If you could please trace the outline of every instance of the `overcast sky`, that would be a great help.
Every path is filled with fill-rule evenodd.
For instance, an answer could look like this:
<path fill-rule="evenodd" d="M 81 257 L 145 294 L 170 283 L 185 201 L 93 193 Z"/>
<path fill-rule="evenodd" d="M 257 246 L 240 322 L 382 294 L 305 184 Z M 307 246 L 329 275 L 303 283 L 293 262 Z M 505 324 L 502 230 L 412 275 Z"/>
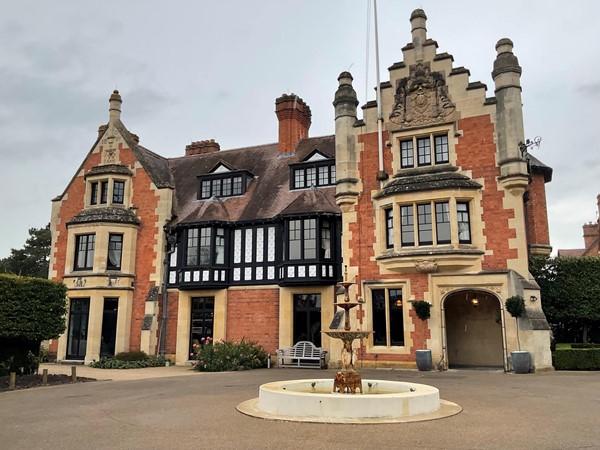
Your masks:
<path fill-rule="evenodd" d="M 4 184 L 0 202 L 1 226 L 0 257 L 8 256 L 10 249 L 23 247 L 29 227 L 44 227 L 50 220 L 51 199 L 62 192 L 96 139 L 98 125 L 108 122 L 108 99 L 113 89 L 118 88 L 123 98 L 122 119 L 129 130 L 139 135 L 141 144 L 166 157 L 183 156 L 186 143 L 213 138 L 225 149 L 275 142 L 278 134 L 273 100 L 283 93 L 297 93 L 310 105 L 314 116 L 310 136 L 334 134 L 332 101 L 340 71 L 351 70 L 361 104 L 374 98 L 375 72 L 373 48 L 366 69 L 367 0 L 277 0 L 163 1 L 105 0 L 101 2 L 4 0 L 0 20 L 0 178 Z M 428 36 L 439 43 L 438 51 L 453 54 L 456 65 L 470 69 L 472 81 L 487 83 L 489 96 L 494 96 L 491 75 L 496 42 L 505 36 L 513 40 L 515 53 L 523 69 L 522 82 L 526 138 L 542 137 L 542 146 L 531 153 L 554 169 L 553 181 L 547 185 L 551 242 L 554 248 L 582 248 L 582 224 L 596 219 L 596 195 L 600 193 L 600 140 L 595 136 L 600 118 L 600 0 L 566 2 L 553 0 L 505 0 L 501 2 L 421 0 L 378 0 L 381 80 L 389 80 L 387 67 L 402 59 L 401 48 L 411 40 L 409 18 L 412 10 L 421 6 L 427 14 Z"/>

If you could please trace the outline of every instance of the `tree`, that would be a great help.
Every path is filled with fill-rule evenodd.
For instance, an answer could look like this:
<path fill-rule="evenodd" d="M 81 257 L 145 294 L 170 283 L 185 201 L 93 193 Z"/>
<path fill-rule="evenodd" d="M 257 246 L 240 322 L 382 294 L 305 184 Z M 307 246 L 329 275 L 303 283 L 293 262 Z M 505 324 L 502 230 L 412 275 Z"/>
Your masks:
<path fill-rule="evenodd" d="M 50 251 L 51 241 L 50 223 L 44 228 L 29 228 L 29 237 L 22 249 L 11 249 L 11 255 L 0 260 L 0 273 L 11 273 L 17 275 L 44 278 L 48 277 Z"/>
<path fill-rule="evenodd" d="M 587 256 L 585 257 L 532 257 L 530 261 L 530 271 L 540 286 L 545 313 L 550 322 L 561 326 L 566 332 L 578 330 L 583 343 L 588 341 L 590 328 L 598 327 L 600 323 L 600 256 Z"/>

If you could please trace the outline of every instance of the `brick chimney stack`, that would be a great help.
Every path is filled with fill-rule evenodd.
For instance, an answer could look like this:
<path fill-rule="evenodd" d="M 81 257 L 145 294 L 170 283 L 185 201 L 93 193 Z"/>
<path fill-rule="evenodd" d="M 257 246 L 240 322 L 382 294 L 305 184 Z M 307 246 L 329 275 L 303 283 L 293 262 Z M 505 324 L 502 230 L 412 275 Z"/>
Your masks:
<path fill-rule="evenodd" d="M 212 139 L 210 140 L 196 141 L 186 146 L 185 153 L 186 151 L 186 156 L 205 154 L 216 152 L 220 150 L 220 145 Z"/>
<path fill-rule="evenodd" d="M 275 100 L 277 118 L 279 122 L 279 153 L 286 154 L 291 153 L 300 140 L 308 137 L 308 133 L 311 123 L 311 111 L 309 106 L 299 97 L 293 93 L 289 95 L 285 94 Z"/>

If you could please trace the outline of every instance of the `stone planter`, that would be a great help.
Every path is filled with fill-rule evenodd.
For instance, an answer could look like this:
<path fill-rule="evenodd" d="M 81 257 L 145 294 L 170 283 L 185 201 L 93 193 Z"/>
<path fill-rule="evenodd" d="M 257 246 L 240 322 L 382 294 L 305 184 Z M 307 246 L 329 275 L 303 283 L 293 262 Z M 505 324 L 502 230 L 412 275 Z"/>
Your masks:
<path fill-rule="evenodd" d="M 416 360 L 417 366 L 419 371 L 432 371 L 432 355 L 431 350 L 416 350 Z"/>
<path fill-rule="evenodd" d="M 522 374 L 529 373 L 531 364 L 530 356 L 529 352 L 525 351 L 512 351 L 511 354 L 511 362 L 515 373 Z"/>

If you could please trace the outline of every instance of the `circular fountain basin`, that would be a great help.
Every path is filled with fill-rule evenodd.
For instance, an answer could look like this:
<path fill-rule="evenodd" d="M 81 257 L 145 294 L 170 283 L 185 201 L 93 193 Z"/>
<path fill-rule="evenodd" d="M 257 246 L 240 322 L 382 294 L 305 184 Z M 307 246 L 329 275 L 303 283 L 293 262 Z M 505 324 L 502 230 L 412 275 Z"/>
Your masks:
<path fill-rule="evenodd" d="M 270 419 L 313 422 L 344 423 L 383 423 L 404 422 L 436 419 L 456 414 L 461 411 L 461 406 L 440 399 L 438 388 L 422 384 L 381 380 L 362 380 L 363 393 L 349 394 L 332 393 L 333 381 L 329 379 L 308 380 L 292 380 L 267 383 L 260 386 L 258 398 L 241 403 L 237 408 L 240 412 L 253 416 Z"/>

